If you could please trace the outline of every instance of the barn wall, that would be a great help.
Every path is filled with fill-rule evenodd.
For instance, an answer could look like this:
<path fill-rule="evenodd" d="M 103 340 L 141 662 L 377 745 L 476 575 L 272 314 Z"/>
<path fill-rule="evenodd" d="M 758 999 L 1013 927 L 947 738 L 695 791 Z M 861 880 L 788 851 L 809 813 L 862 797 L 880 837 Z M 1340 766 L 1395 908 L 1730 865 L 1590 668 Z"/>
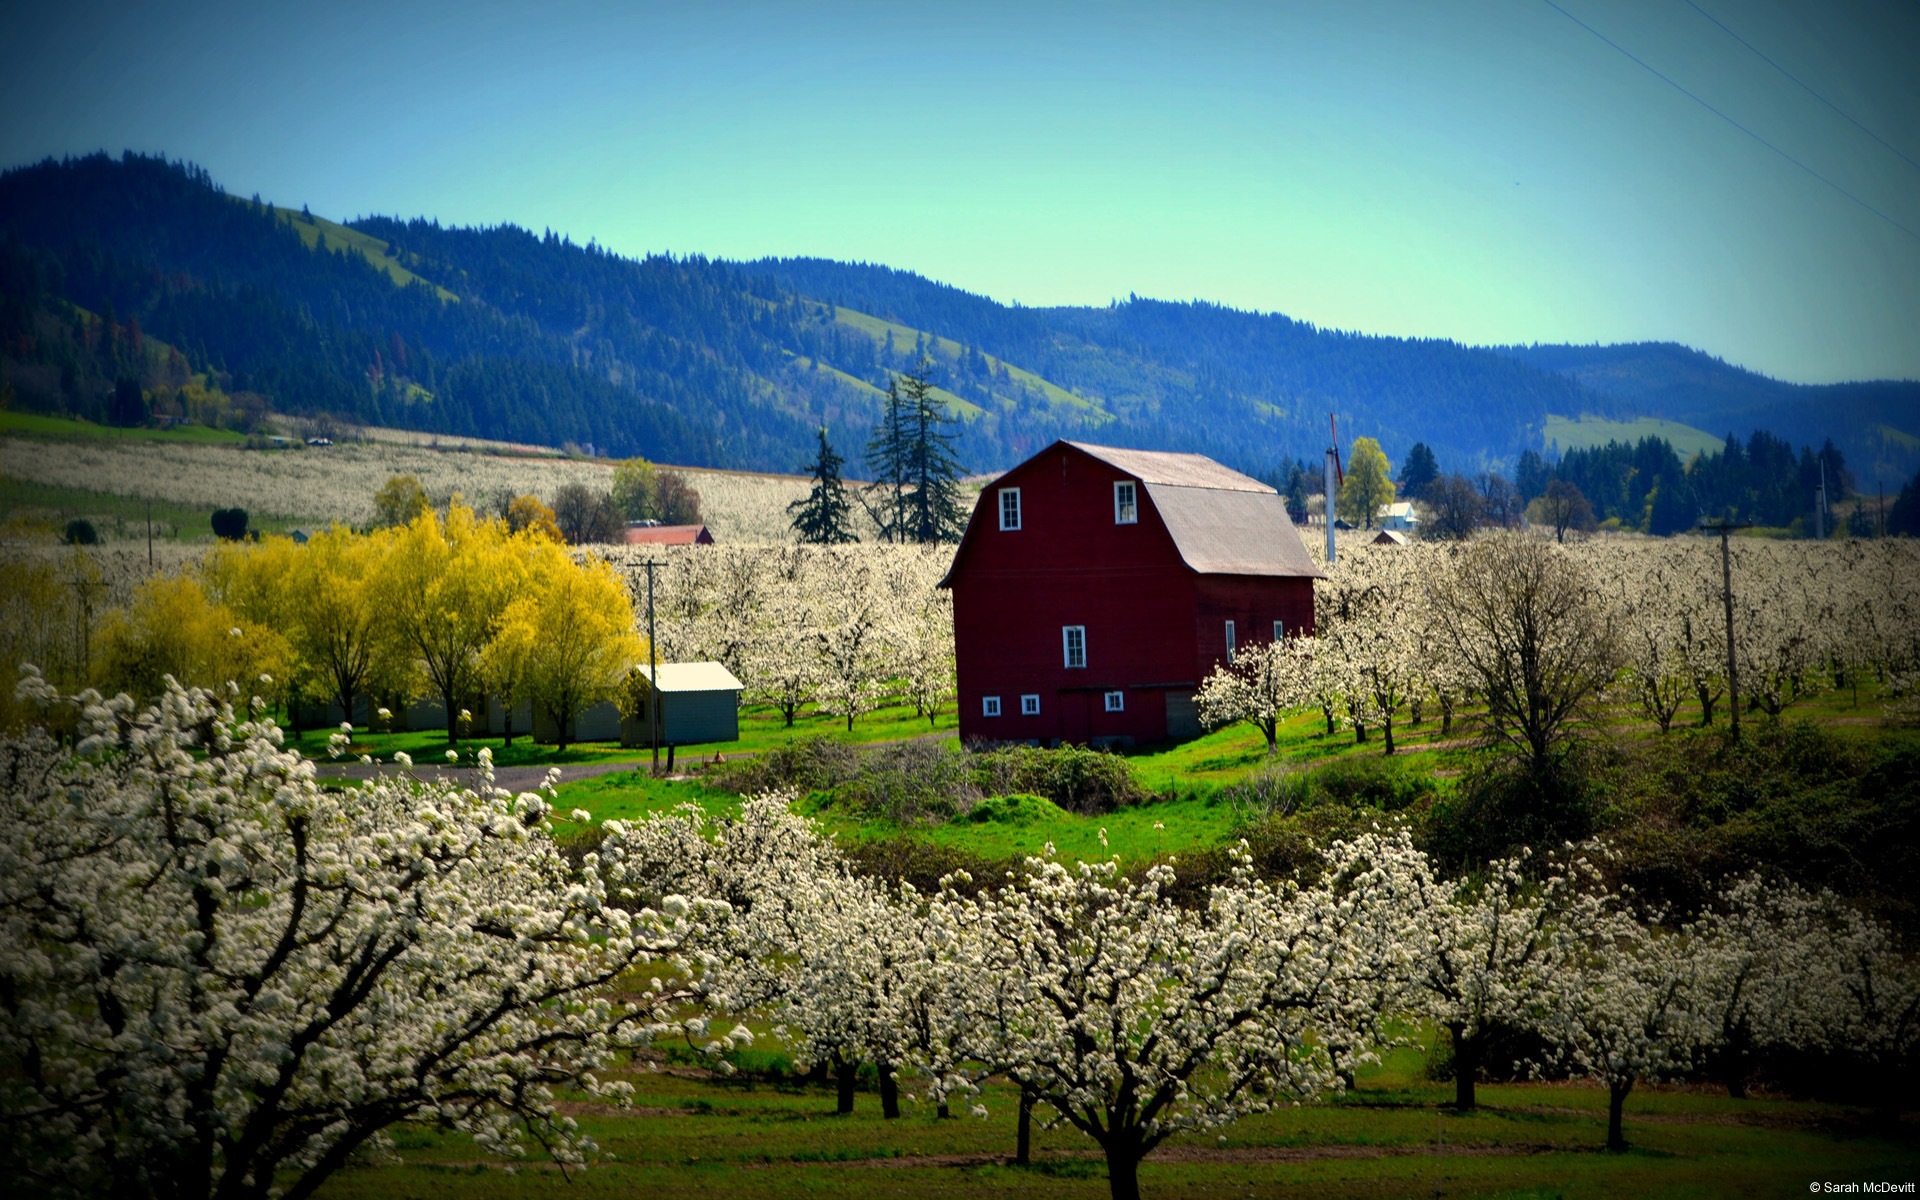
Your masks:
<path fill-rule="evenodd" d="M 1273 619 L 1310 633 L 1314 617 L 1311 579 L 1196 575 L 1182 560 L 1145 487 L 1139 489 L 1140 520 L 1131 526 L 1114 523 L 1112 484 L 1133 477 L 1070 447 L 1054 446 L 983 490 L 950 577 L 953 597 L 961 738 L 1084 742 L 1112 738 L 1152 741 L 1198 732 L 1191 694 L 1225 654 L 1223 621 L 1235 619 L 1240 644 L 1270 639 Z M 1086 626 L 1087 667 L 1070 670 L 1063 663 L 1062 626 Z M 1021 490 L 1022 529 L 999 530 L 1000 490 L 1010 486 Z M 1108 689 L 1124 693 L 1125 712 L 1106 713 L 1103 698 Z M 1040 696 L 1039 716 L 1021 714 L 1022 694 Z M 982 702 L 987 695 L 1001 698 L 1001 716 L 985 717 Z"/>
<path fill-rule="evenodd" d="M 1070 741 L 1117 737 L 1149 742 L 1167 737 L 1165 687 L 1194 687 L 1192 650 L 1180 631 L 1192 628 L 1193 582 L 1143 488 L 1139 489 L 1140 519 L 1135 525 L 1114 524 L 1112 484 L 1132 477 L 1076 451 L 1056 448 L 1023 465 L 983 492 L 953 584 L 961 734 L 964 739 Z M 1087 667 L 1071 671 L 1064 666 L 1061 629 L 1069 624 L 1087 627 Z M 998 527 L 999 490 L 1003 485 L 1022 488 L 1023 529 L 1003 532 Z M 1019 697 L 1029 692 L 1042 698 L 1038 717 L 1022 716 Z M 1123 691 L 1125 712 L 1104 712 L 1104 692 Z M 999 694 L 1003 715 L 985 718 L 981 699 Z"/>
<path fill-rule="evenodd" d="M 1199 576 L 1196 588 L 1196 604 L 1192 617 L 1196 670 L 1202 679 L 1216 667 L 1225 663 L 1225 622 L 1230 619 L 1236 622 L 1236 637 L 1239 647 L 1272 640 L 1272 624 L 1276 619 L 1285 621 L 1288 633 L 1311 633 L 1313 629 L 1313 581 L 1309 579 L 1232 576 Z"/>

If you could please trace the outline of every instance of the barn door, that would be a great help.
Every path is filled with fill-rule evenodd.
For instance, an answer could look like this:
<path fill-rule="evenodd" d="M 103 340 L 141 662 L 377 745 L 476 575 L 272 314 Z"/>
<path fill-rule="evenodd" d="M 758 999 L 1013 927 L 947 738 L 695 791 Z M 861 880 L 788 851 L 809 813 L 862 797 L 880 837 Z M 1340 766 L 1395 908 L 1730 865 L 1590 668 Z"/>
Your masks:
<path fill-rule="evenodd" d="M 1098 698 L 1088 691 L 1067 691 L 1059 694 L 1058 708 L 1061 714 L 1061 741 L 1076 744 L 1086 744 L 1092 736 L 1092 706 Z"/>

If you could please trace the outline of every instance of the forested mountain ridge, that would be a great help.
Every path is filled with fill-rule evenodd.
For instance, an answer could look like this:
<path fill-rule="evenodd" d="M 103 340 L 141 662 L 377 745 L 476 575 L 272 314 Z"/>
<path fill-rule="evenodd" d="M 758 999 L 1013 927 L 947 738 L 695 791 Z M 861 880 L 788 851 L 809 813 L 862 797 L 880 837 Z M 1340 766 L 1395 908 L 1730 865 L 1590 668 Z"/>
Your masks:
<path fill-rule="evenodd" d="M 1829 437 L 1842 447 L 1862 479 L 1898 480 L 1913 474 L 1920 457 L 1920 381 L 1883 380 L 1807 385 L 1784 382 L 1730 364 L 1700 351 L 1672 343 L 1635 343 L 1603 346 L 1544 345 L 1500 348 L 1500 352 L 1527 364 L 1562 374 L 1590 391 L 1616 398 L 1632 412 L 1655 415 L 1710 431 L 1747 433 L 1763 427 L 1789 442 L 1817 445 Z"/>
<path fill-rule="evenodd" d="M 1327 413 L 1338 413 L 1343 437 L 1375 435 L 1395 459 L 1420 439 L 1453 471 L 1508 464 L 1540 441 L 1548 414 L 1630 416 L 1673 400 L 1656 387 L 1622 388 L 1554 359 L 1548 347 L 1519 351 L 1327 331 L 1281 316 L 1133 298 L 1104 307 L 1036 309 L 1004 305 L 899 270 L 802 258 L 737 263 L 660 255 L 637 260 L 512 226 L 474 229 L 374 216 L 341 225 L 222 192 L 203 170 L 154 157 L 97 155 L 18 168 L 0 175 L 0 363 L 22 404 L 94 415 L 114 374 L 131 369 L 150 392 L 180 387 L 185 368 L 280 411 L 527 442 L 592 445 L 597 452 L 697 465 L 792 471 L 809 458 L 821 424 L 857 464 L 891 375 L 925 361 L 938 394 L 960 418 L 958 450 L 970 471 L 1001 470 L 1057 436 L 1201 452 L 1260 475 L 1325 446 Z M 111 352 L 142 333 L 177 347 L 184 360 L 163 373 Z M 1727 433 L 1774 421 L 1764 397 L 1745 408 L 1721 406 Z M 1860 430 L 1831 429 L 1855 463 L 1873 461 L 1847 439 Z"/>

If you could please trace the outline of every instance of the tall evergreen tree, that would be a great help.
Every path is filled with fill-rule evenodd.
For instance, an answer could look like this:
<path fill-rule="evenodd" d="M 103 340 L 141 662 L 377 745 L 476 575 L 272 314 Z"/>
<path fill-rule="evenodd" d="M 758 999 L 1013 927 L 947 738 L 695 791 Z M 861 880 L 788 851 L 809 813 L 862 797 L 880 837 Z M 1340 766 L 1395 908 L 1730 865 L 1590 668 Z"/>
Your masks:
<path fill-rule="evenodd" d="M 886 399 L 880 419 L 875 425 L 865 453 L 865 464 L 875 480 L 861 497 L 861 502 L 878 527 L 882 539 L 889 542 L 905 542 L 905 492 L 911 457 L 907 413 L 897 376 L 888 380 Z"/>
<path fill-rule="evenodd" d="M 887 405 L 867 449 L 866 462 L 876 477 L 877 502 L 863 501 L 888 541 L 926 543 L 957 540 L 964 529 L 965 513 L 960 497 L 961 467 L 952 445 L 957 435 L 949 429 L 955 420 L 933 393 L 925 360 L 915 369 L 889 382 Z"/>
<path fill-rule="evenodd" d="M 1431 448 L 1424 442 L 1416 442 L 1410 449 L 1402 467 L 1398 485 L 1399 494 L 1409 499 L 1424 499 L 1426 490 L 1439 476 L 1437 461 Z"/>
<path fill-rule="evenodd" d="M 856 542 L 858 538 L 850 528 L 851 505 L 841 477 L 842 457 L 834 451 L 828 440 L 826 428 L 822 426 L 818 431 L 819 443 L 817 459 L 808 469 L 813 481 L 808 497 L 789 504 L 788 511 L 794 513 L 791 524 L 802 543 L 839 544 Z"/>
<path fill-rule="evenodd" d="M 960 498 L 960 476 L 964 473 L 952 445 L 958 435 L 950 429 L 957 421 L 933 394 L 924 360 L 919 369 L 904 376 L 902 382 L 910 435 L 908 511 L 906 525 L 907 540 L 924 544 L 958 541 L 965 529 L 966 513 Z"/>

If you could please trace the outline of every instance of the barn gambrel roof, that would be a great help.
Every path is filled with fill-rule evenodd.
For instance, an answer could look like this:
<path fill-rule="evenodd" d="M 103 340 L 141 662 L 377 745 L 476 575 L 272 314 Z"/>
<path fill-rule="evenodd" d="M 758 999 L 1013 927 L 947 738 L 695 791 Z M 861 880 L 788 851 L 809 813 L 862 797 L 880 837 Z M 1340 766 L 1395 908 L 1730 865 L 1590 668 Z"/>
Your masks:
<path fill-rule="evenodd" d="M 1067 442 L 1071 446 L 1138 479 L 1149 494 L 1184 562 L 1197 573 L 1272 576 L 1322 576 L 1286 512 L 1284 501 L 1274 488 L 1199 454 L 1136 450 Z"/>
<path fill-rule="evenodd" d="M 1277 577 L 1320 577 L 1324 574 L 1309 555 L 1276 489 L 1199 454 L 1127 449 L 1066 441 L 1058 442 L 1135 478 L 1144 488 L 1183 562 L 1196 573 Z M 959 554 L 940 586 L 949 586 L 959 566 Z"/>

